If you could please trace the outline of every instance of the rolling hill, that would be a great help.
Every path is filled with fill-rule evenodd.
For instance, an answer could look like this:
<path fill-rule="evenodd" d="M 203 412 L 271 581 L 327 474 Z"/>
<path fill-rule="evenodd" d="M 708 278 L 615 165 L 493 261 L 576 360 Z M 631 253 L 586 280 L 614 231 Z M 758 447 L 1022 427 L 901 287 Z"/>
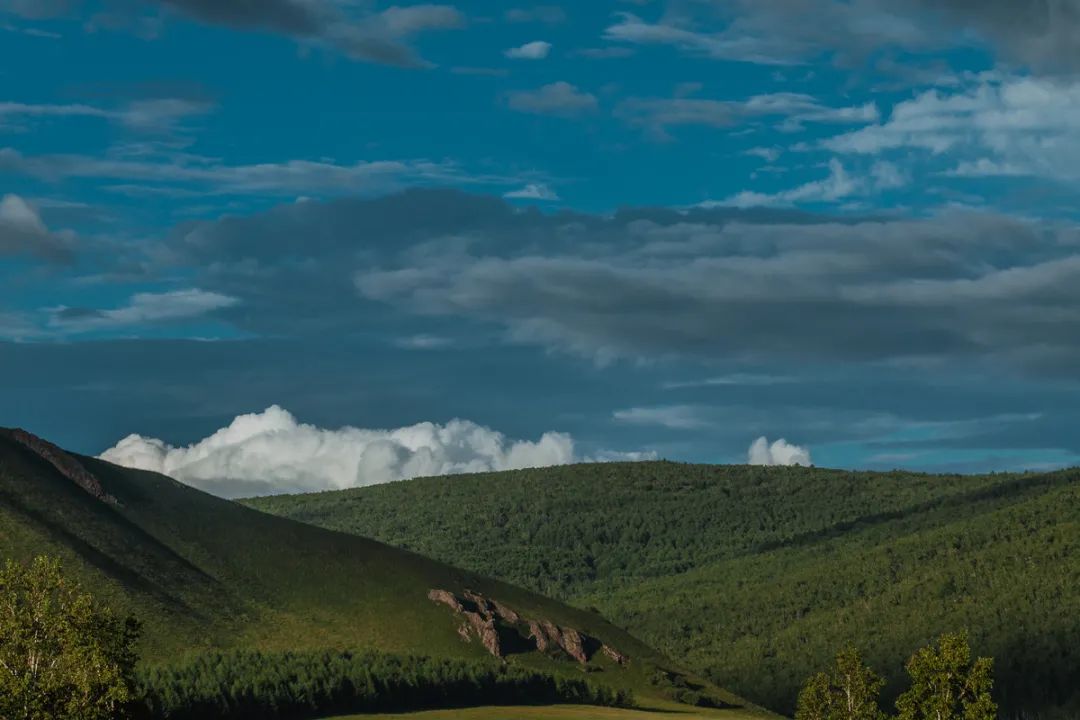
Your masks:
<path fill-rule="evenodd" d="M 997 695 L 1007 716 L 1077 717 L 1080 707 L 1080 471 L 974 476 L 844 472 L 821 469 L 699 466 L 668 463 L 586 465 L 411 481 L 338 492 L 250 500 L 250 506 L 330 528 L 361 534 L 537 590 L 601 613 L 721 684 L 777 711 L 791 712 L 800 683 L 846 642 L 855 642 L 889 681 L 888 693 L 899 692 L 905 657 L 942 631 L 969 629 L 976 651 L 996 657 Z"/>
<path fill-rule="evenodd" d="M 23 431 L 0 430 L 0 558 L 28 559 L 41 553 L 60 557 L 69 573 L 116 609 L 135 614 L 144 624 L 143 657 L 150 662 L 170 661 L 204 651 L 249 648 L 263 651 L 357 649 L 448 658 L 487 659 L 496 652 L 513 666 L 584 678 L 612 688 L 630 690 L 637 697 L 662 701 L 686 682 L 719 705 L 747 709 L 745 701 L 686 675 L 663 656 L 594 613 L 575 609 L 525 590 L 373 541 L 269 515 L 200 492 L 158 474 L 120 468 L 91 458 L 71 455 Z M 656 683 L 659 671 L 671 683 Z"/>

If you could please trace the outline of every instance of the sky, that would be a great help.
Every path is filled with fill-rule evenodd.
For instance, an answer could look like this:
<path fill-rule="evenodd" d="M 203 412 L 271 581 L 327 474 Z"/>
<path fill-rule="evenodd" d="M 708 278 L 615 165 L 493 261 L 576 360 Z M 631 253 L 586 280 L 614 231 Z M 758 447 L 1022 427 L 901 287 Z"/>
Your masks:
<path fill-rule="evenodd" d="M 1080 0 L 618 0 L 557 4 L 470 2 L 401 5 L 361 0 L 0 0 L 0 425 L 25 427 L 71 449 L 188 476 L 223 494 L 346 486 L 432 473 L 604 459 L 663 458 L 691 462 L 804 464 L 848 468 L 967 472 L 1044 469 L 1080 463 L 1080 231 Z"/>

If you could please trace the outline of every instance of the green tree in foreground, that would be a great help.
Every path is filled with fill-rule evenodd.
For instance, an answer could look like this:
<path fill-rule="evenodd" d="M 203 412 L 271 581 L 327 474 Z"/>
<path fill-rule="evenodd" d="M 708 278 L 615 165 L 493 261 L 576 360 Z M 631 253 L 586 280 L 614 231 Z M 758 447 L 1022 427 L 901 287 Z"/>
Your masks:
<path fill-rule="evenodd" d="M 946 634 L 941 637 L 937 644 L 919 650 L 908 662 L 906 667 L 912 682 L 911 688 L 896 700 L 900 720 L 994 720 L 998 707 L 991 697 L 993 659 L 983 657 L 972 661 L 971 651 L 966 634 Z"/>
<path fill-rule="evenodd" d="M 810 678 L 799 696 L 795 720 L 879 720 L 884 717 L 878 705 L 878 697 L 885 681 L 870 668 L 865 666 L 859 653 L 854 647 L 848 647 L 838 653 L 832 673 L 819 673 Z"/>
<path fill-rule="evenodd" d="M 133 699 L 133 672 L 137 658 L 135 647 L 139 633 L 138 623 L 132 618 L 120 619 L 98 605 L 75 584 L 64 578 L 58 560 L 40 557 L 27 567 L 9 560 L 0 571 L 0 718 L 8 720 L 111 720 L 124 717 L 126 709 Z"/>

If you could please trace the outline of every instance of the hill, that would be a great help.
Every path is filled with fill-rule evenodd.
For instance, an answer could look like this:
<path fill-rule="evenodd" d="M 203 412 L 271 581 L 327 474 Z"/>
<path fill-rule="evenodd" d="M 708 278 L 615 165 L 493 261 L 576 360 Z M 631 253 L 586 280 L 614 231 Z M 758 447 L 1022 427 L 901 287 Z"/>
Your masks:
<path fill-rule="evenodd" d="M 744 701 L 684 674 L 666 658 L 594 613 L 574 609 L 531 592 L 376 542 L 268 515 L 210 496 L 158 474 L 120 468 L 91 458 L 71 455 L 25 432 L 0 430 L 0 558 L 27 559 L 42 553 L 62 558 L 66 570 L 114 608 L 135 614 L 145 623 L 144 658 L 151 663 L 216 649 L 250 648 L 264 651 L 356 649 L 447 658 L 488 659 L 494 653 L 523 668 L 580 677 L 645 698 L 663 698 L 687 684 L 722 706 L 745 707 Z"/>
<path fill-rule="evenodd" d="M 997 658 L 997 694 L 1007 715 L 1031 717 L 1076 717 L 1080 710 L 1080 471 L 974 476 L 847 472 L 808 468 L 727 467 L 642 463 L 587 465 L 410 481 L 346 491 L 250 500 L 252 506 L 322 526 L 362 534 L 555 596 L 581 607 L 592 607 L 717 682 L 777 711 L 790 712 L 800 683 L 846 642 L 856 642 L 898 693 L 906 657 L 941 631 L 969 629 L 976 650 Z"/>

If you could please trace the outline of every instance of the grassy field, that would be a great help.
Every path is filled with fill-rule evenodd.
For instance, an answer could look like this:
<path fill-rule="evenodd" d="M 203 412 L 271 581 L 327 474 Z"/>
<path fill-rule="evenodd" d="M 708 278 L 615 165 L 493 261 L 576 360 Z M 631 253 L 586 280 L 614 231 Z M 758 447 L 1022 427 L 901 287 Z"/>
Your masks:
<path fill-rule="evenodd" d="M 510 707 L 490 707 L 433 711 L 402 714 L 360 715 L 332 720 L 723 720 L 746 720 L 761 718 L 760 714 L 738 710 L 660 709 L 638 710 L 628 710 L 567 705 L 563 706 L 530 707 L 526 706 Z"/>
<path fill-rule="evenodd" d="M 367 535 L 593 608 L 726 687 L 780 712 L 790 712 L 800 684 L 846 642 L 857 643 L 897 694 L 905 678 L 902 665 L 910 653 L 944 631 L 969 629 L 976 651 L 996 657 L 997 695 L 1007 712 L 1070 718 L 1080 716 L 1080 555 L 1080 471 L 974 476 L 842 472 L 823 469 L 695 466 L 668 462 L 577 466 L 411 481 L 341 492 L 252 500 L 254 507 L 331 528 Z"/>
<path fill-rule="evenodd" d="M 162 661 L 209 649 L 254 648 L 264 650 L 351 649 L 469 659 L 489 658 L 478 642 L 464 642 L 457 632 L 461 620 L 426 596 L 433 587 L 460 593 L 468 588 L 501 601 L 524 615 L 578 629 L 618 649 L 632 659 L 625 669 L 599 654 L 587 667 L 589 681 L 632 692 L 640 698 L 663 697 L 667 690 L 652 683 L 658 668 L 679 670 L 675 663 L 594 613 L 576 609 L 534 593 L 377 542 L 276 517 L 207 495 L 160 475 L 120 468 L 89 458 L 78 458 L 99 480 L 116 502 L 106 503 L 86 493 L 41 458 L 0 432 L 0 558 L 25 560 L 41 553 L 58 556 L 68 571 L 112 607 L 135 614 L 146 625 L 142 653 L 147 661 Z M 538 671 L 584 676 L 586 667 L 534 651 L 510 655 L 509 662 Z M 694 678 L 723 703 L 743 704 L 739 698 Z"/>

